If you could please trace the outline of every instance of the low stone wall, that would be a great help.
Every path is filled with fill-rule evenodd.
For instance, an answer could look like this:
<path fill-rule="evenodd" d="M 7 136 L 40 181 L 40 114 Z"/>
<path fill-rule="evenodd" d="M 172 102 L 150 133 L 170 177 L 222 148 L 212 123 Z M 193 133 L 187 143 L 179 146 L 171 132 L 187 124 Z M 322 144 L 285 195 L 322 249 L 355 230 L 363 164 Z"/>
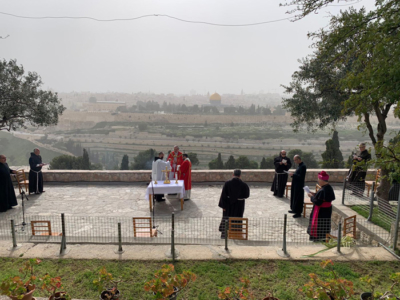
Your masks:
<path fill-rule="evenodd" d="M 147 170 L 123 171 L 95 171 L 73 170 L 45 170 L 43 174 L 45 182 L 148 182 L 150 179 L 151 171 Z M 233 170 L 192 170 L 192 182 L 196 183 L 205 182 L 222 182 L 228 180 L 232 177 Z M 261 182 L 272 183 L 275 174 L 274 170 L 242 170 L 242 179 L 247 182 Z M 329 169 L 325 170 L 330 176 L 330 182 L 337 183 L 342 183 L 347 175 L 348 171 L 347 169 Z M 317 182 L 317 174 L 322 170 L 318 169 L 307 169 L 306 180 L 308 182 Z M 370 171 L 367 173 L 371 174 L 375 171 Z"/>

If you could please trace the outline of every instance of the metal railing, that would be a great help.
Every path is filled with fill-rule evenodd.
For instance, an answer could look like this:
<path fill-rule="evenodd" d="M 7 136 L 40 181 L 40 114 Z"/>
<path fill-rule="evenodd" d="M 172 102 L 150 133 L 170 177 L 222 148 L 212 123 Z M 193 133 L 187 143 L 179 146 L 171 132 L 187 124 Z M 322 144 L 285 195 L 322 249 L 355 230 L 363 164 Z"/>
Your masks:
<path fill-rule="evenodd" d="M 385 243 L 383 243 L 391 246 L 395 248 L 397 247 L 397 238 L 394 237 L 398 235 L 399 227 L 399 220 L 398 216 L 399 212 L 399 208 L 400 190 L 398 185 L 392 187 L 390 200 L 383 199 L 377 196 L 375 192 L 375 182 L 371 187 L 368 195 L 367 189 L 361 184 L 345 182 L 343 187 L 343 194 L 342 203 L 345 205 L 350 207 L 360 215 L 366 218 L 369 223 L 376 226 L 369 226 L 368 228 L 384 239 Z M 399 198 L 393 200 L 394 193 Z"/>
<path fill-rule="evenodd" d="M 299 218 L 295 219 L 288 215 L 285 222 L 285 215 L 275 218 L 248 218 L 246 235 L 244 239 L 236 240 L 225 238 L 225 226 L 223 221 L 221 228 L 221 218 L 183 218 L 175 217 L 173 222 L 172 217 L 156 217 L 153 221 L 157 233 L 157 237 L 143 236 L 135 236 L 132 218 L 128 217 L 115 217 L 93 216 L 81 217 L 64 215 L 64 224 L 60 215 L 33 216 L 29 215 L 25 217 L 25 225 L 22 225 L 22 218 L 11 217 L 0 220 L 0 240 L 10 240 L 10 244 L 26 242 L 43 243 L 92 243 L 121 245 L 127 244 L 189 244 L 218 245 L 222 246 L 234 243 L 244 245 L 297 245 L 313 243 L 307 230 L 311 223 L 309 218 Z M 389 232 L 365 220 L 357 220 L 356 230 L 351 235 L 356 238 L 356 243 L 361 246 L 377 246 L 379 242 L 389 246 L 391 241 Z M 327 233 L 337 237 L 339 224 L 329 219 L 319 219 L 314 239 L 324 240 Z M 35 221 L 44 221 L 51 225 L 51 235 L 47 232 L 34 232 L 33 228 Z"/>

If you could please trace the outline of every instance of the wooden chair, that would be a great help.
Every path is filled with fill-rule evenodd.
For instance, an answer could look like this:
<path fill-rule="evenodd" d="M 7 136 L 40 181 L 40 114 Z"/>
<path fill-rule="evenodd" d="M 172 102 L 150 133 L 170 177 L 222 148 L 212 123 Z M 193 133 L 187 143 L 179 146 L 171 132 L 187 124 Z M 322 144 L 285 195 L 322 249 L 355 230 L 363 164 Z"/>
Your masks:
<path fill-rule="evenodd" d="M 288 190 L 291 190 L 292 182 L 287 182 L 286 187 L 285 188 L 286 192 L 285 195 L 287 199 L 288 197 Z"/>
<path fill-rule="evenodd" d="M 303 218 L 307 217 L 306 216 L 306 212 L 308 208 L 311 208 L 312 210 L 313 204 L 309 199 L 307 202 L 304 202 L 303 209 Z M 315 193 L 317 193 L 320 188 L 321 190 L 321 186 L 318 185 L 320 184 L 316 184 Z"/>
<path fill-rule="evenodd" d="M 229 219 L 228 234 L 228 239 L 241 240 L 248 240 L 248 218 L 242 218 L 230 217 Z"/>
<path fill-rule="evenodd" d="M 347 236 L 349 236 L 353 238 L 353 239 L 357 239 L 356 232 L 356 215 L 349 217 L 344 219 L 343 224 L 343 232 L 342 237 Z M 337 239 L 338 233 L 338 232 L 336 229 L 334 232 L 333 230 L 330 234 L 326 234 L 326 242 L 329 242 L 329 238 Z"/>
<path fill-rule="evenodd" d="M 19 189 L 20 195 L 22 192 L 23 188 L 25 188 L 25 192 L 29 192 L 29 181 L 27 180 L 26 179 L 25 171 L 23 170 L 17 170 L 15 176 Z"/>
<path fill-rule="evenodd" d="M 378 169 L 376 172 L 375 181 L 365 181 L 365 184 L 367 188 L 367 196 L 368 198 L 370 193 L 370 189 L 371 189 L 374 182 L 375 182 L 374 192 L 376 192 L 376 190 L 379 184 L 379 182 L 378 182 L 380 178 L 381 169 Z"/>
<path fill-rule="evenodd" d="M 157 230 L 153 228 L 152 227 L 152 221 L 150 217 L 134 217 L 133 219 L 133 223 L 134 237 L 157 237 Z"/>
<path fill-rule="evenodd" d="M 62 233 L 53 232 L 51 228 L 51 222 L 49 221 L 31 221 L 31 225 L 32 235 L 35 236 L 39 235 L 42 236 L 62 236 Z"/>

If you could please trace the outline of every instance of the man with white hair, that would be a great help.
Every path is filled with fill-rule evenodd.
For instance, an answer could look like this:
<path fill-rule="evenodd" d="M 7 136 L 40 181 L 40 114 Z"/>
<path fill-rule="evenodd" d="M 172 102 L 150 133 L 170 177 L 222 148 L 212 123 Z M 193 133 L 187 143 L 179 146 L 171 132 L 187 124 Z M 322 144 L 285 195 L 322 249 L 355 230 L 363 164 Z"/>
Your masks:
<path fill-rule="evenodd" d="M 360 143 L 359 147 L 359 151 L 353 155 L 353 163 L 349 171 L 347 178 L 353 190 L 356 195 L 362 196 L 365 189 L 365 179 L 367 172 L 368 166 L 368 162 L 371 158 L 371 155 L 366 148 L 366 143 Z"/>
<path fill-rule="evenodd" d="M 171 180 L 174 179 L 179 176 L 179 172 L 180 166 L 183 162 L 183 153 L 179 151 L 179 146 L 175 145 L 173 150 L 174 151 L 170 153 L 167 160 L 169 160 L 171 164 L 171 168 L 170 177 Z"/>
<path fill-rule="evenodd" d="M 36 147 L 32 153 L 31 152 L 31 156 L 29 159 L 30 170 L 29 175 L 29 194 L 33 193 L 38 194 L 45 192 L 43 189 L 43 182 L 42 167 L 47 164 L 42 163 L 42 159 L 40 155 L 40 150 Z"/>
<path fill-rule="evenodd" d="M 14 206 L 18 205 L 16 197 L 15 192 L 10 175 L 18 172 L 10 169 L 7 164 L 5 155 L 0 155 L 0 212 L 4 212 L 10 209 Z"/>

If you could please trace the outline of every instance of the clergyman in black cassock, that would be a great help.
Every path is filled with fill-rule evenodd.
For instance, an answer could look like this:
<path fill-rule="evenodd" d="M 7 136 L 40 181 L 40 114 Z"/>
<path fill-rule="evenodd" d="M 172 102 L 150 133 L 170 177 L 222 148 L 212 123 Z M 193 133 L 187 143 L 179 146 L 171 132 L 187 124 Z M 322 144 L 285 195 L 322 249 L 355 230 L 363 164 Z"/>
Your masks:
<path fill-rule="evenodd" d="M 329 234 L 331 230 L 331 224 L 332 206 L 331 202 L 335 200 L 335 196 L 334 191 L 332 187 L 328 182 L 329 176 L 324 170 L 318 174 L 318 183 L 321 187 L 317 193 L 309 193 L 311 201 L 314 205 L 311 213 L 308 227 L 307 232 L 310 236 L 310 241 L 325 241 L 326 237 L 326 234 Z"/>
<path fill-rule="evenodd" d="M 365 179 L 367 172 L 367 167 L 368 169 L 367 162 L 371 159 L 371 155 L 366 148 L 365 142 L 359 145 L 360 152 L 354 155 L 353 156 L 353 164 L 350 168 L 348 175 L 348 181 L 351 185 L 353 187 L 353 191 L 358 194 L 362 195 L 365 189 Z"/>
<path fill-rule="evenodd" d="M 4 155 L 0 155 L 0 212 L 4 212 L 10 209 L 14 206 L 18 205 L 13 184 L 11 178 L 10 174 L 16 173 L 16 171 L 10 169 L 6 162 L 6 158 Z"/>
<path fill-rule="evenodd" d="M 288 178 L 288 174 L 283 171 L 287 171 L 291 168 L 292 164 L 290 158 L 286 157 L 286 151 L 282 150 L 279 156 L 274 159 L 275 173 L 274 179 L 272 184 L 271 189 L 274 193 L 272 194 L 278 197 L 283 197 Z"/>
<path fill-rule="evenodd" d="M 290 205 L 291 210 L 289 212 L 294 214 L 293 218 L 300 218 L 303 210 L 304 200 L 304 191 L 303 189 L 305 181 L 306 171 L 307 167 L 298 155 L 294 155 L 294 162 L 299 165 L 295 172 L 290 174 L 292 178 L 291 194 Z"/>
<path fill-rule="evenodd" d="M 219 207 L 223 209 L 223 217 L 218 230 L 222 232 L 222 237 L 224 237 L 225 227 L 225 220 L 227 220 L 231 217 L 237 217 L 242 218 L 244 213 L 245 207 L 245 199 L 250 196 L 250 190 L 247 184 L 240 179 L 241 174 L 241 170 L 235 170 L 232 179 L 226 182 L 223 187 L 219 203 Z"/>
<path fill-rule="evenodd" d="M 34 193 L 38 194 L 43 192 L 43 184 L 42 165 L 43 165 L 41 156 L 40 155 L 40 150 L 38 149 L 34 149 L 34 152 L 31 153 L 31 157 L 29 159 L 30 170 L 29 175 L 29 194 Z"/>

